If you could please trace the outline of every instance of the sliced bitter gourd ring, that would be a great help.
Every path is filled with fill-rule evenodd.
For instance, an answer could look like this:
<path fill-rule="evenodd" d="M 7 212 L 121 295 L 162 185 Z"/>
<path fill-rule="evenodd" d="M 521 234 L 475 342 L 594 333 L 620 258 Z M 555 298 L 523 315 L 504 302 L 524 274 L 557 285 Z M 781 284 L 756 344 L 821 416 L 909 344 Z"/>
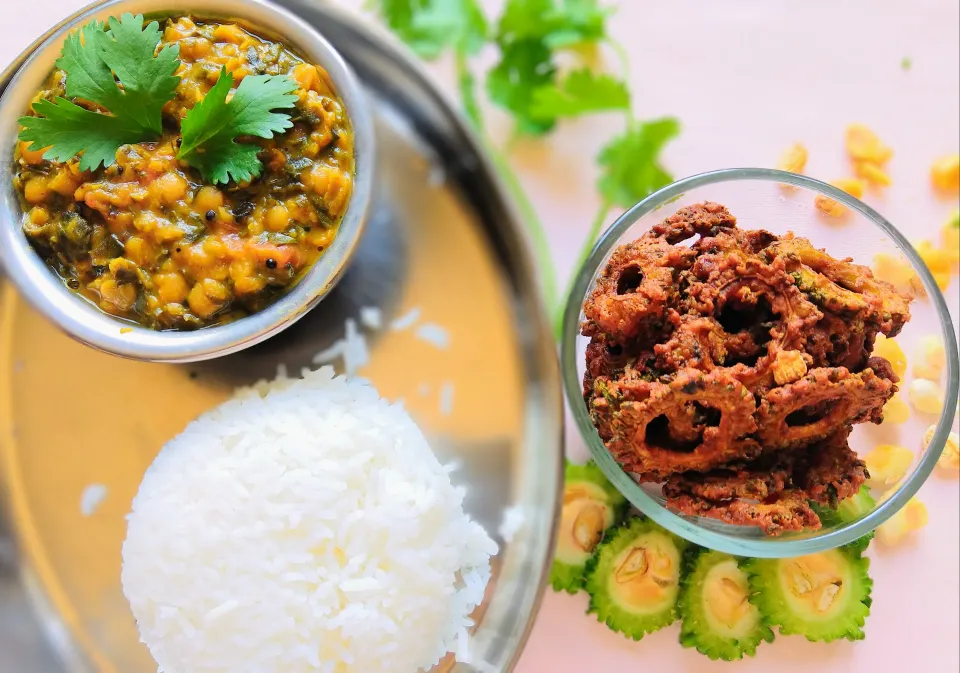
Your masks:
<path fill-rule="evenodd" d="M 865 515 L 874 509 L 876 502 L 870 493 L 870 488 L 863 484 L 857 494 L 840 502 L 836 511 L 839 516 L 841 522 L 846 523 L 854 521 Z"/>
<path fill-rule="evenodd" d="M 564 497 L 556 551 L 550 578 L 554 590 L 575 593 L 583 586 L 587 562 L 592 558 L 595 548 L 602 540 L 607 530 L 618 523 L 626 506 L 626 499 L 610 483 L 597 465 L 591 462 L 583 466 L 566 463 Z"/>
<path fill-rule="evenodd" d="M 822 521 L 823 528 L 830 528 L 855 521 L 864 516 L 876 507 L 876 502 L 870 493 L 870 489 L 867 485 L 863 485 L 857 494 L 840 502 L 835 510 L 810 503 Z M 875 533 L 870 532 L 845 546 L 858 554 L 862 554 L 873 540 Z"/>
<path fill-rule="evenodd" d="M 693 647 L 711 659 L 731 661 L 754 655 L 761 642 L 773 642 L 774 633 L 763 621 L 759 609 L 749 601 L 750 591 L 748 574 L 741 569 L 737 558 L 717 551 L 705 551 L 698 554 L 689 573 L 683 582 L 680 598 L 680 611 L 682 618 L 680 641 L 684 647 Z"/>
<path fill-rule="evenodd" d="M 636 518 L 617 530 L 608 541 L 599 546 L 588 571 L 586 588 L 591 597 L 589 610 L 610 628 L 636 640 L 673 622 L 680 616 L 677 605 L 684 550 L 687 543 L 648 520 Z"/>
<path fill-rule="evenodd" d="M 868 575 L 869 560 L 852 550 L 842 548 L 801 557 L 784 559 L 751 559 L 743 564 L 749 575 L 753 602 L 760 610 L 765 622 L 771 626 L 777 625 L 781 633 L 803 635 L 809 640 L 827 642 L 839 639 L 860 640 L 865 637 L 863 629 L 869 610 L 872 581 Z"/>

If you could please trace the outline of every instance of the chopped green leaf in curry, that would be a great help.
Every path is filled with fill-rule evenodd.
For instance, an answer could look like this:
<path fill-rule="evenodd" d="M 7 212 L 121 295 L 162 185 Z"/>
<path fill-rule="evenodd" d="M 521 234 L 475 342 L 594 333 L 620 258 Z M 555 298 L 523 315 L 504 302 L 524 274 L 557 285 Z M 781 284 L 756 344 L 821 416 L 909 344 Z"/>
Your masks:
<path fill-rule="evenodd" d="M 201 22 L 184 17 L 160 24 L 129 14 L 106 23 L 93 22 L 69 36 L 54 72 L 24 118 L 17 152 L 15 185 L 24 203 L 23 229 L 31 244 L 66 285 L 112 315 L 159 330 L 200 328 L 231 321 L 265 308 L 293 286 L 333 242 L 350 198 L 354 174 L 354 139 L 347 113 L 324 69 L 306 62 L 285 45 L 265 39 L 236 24 Z"/>

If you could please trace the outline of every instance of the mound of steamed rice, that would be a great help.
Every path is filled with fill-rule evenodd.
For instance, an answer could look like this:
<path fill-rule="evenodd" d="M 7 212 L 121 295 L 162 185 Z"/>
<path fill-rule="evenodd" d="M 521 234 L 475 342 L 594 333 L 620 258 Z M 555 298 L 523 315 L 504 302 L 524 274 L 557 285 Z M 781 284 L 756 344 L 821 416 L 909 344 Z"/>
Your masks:
<path fill-rule="evenodd" d="M 401 407 L 388 404 L 368 385 L 335 377 L 328 367 L 297 380 L 286 379 L 240 391 L 237 397 L 197 419 L 165 446 L 145 476 L 133 505 L 123 550 L 122 585 L 146 645 L 164 673 L 298 673 L 305 670 L 338 673 L 410 673 L 431 667 L 451 650 L 464 657 L 471 612 L 482 600 L 490 575 L 490 558 L 498 549 L 485 531 L 462 512 L 463 489 L 455 488 L 418 428 Z"/>

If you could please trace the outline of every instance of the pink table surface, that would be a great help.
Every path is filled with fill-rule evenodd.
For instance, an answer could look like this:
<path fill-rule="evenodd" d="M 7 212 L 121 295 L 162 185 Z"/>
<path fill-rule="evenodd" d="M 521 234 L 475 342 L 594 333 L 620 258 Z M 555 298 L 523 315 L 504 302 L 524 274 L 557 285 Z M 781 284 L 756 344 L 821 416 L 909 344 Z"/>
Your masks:
<path fill-rule="evenodd" d="M 798 140 L 810 148 L 809 174 L 829 180 L 848 174 L 842 138 L 845 125 L 856 120 L 872 126 L 897 152 L 889 167 L 895 184 L 883 195 L 866 199 L 910 237 L 934 237 L 953 203 L 933 197 L 929 184 L 928 169 L 933 157 L 958 150 L 960 107 L 960 13 L 956 2 L 780 2 L 682 0 L 670 2 L 621 2 L 612 31 L 630 52 L 635 106 L 643 117 L 676 114 L 685 126 L 682 135 L 666 152 L 666 163 L 677 177 L 728 166 L 772 166 L 783 147 Z M 956 480 L 933 476 L 918 494 L 930 509 L 930 523 L 913 541 L 895 549 L 871 548 L 874 601 L 865 642 L 818 644 L 788 636 L 760 648 L 755 659 L 734 664 L 715 662 L 678 645 L 676 624 L 637 643 L 626 639 L 585 614 L 587 596 L 547 595 L 517 673 L 582 673 L 641 670 L 699 673 L 718 670 L 799 672 L 869 671 L 891 673 L 912 670 L 946 673 L 960 671 L 960 489 Z M 561 271 L 567 273 L 597 205 L 592 166 L 576 167 L 581 157 L 591 156 L 610 131 L 593 133 L 587 122 L 564 124 L 548 143 L 524 148 L 519 162 L 527 185 L 551 230 L 551 242 Z M 583 455 L 582 442 L 570 431 L 568 453 Z M 957 323 L 957 281 L 946 295 Z M 912 68 L 905 72 L 900 66 L 903 57 L 912 58 Z"/>
<path fill-rule="evenodd" d="M 676 115 L 685 126 L 682 135 L 666 152 L 665 162 L 678 177 L 724 166 L 772 166 L 784 146 L 802 140 L 810 150 L 809 174 L 829 180 L 848 174 L 843 147 L 843 128 L 855 120 L 871 125 L 897 152 L 889 168 L 895 184 L 883 195 L 870 194 L 866 200 L 913 238 L 934 237 L 956 199 L 936 199 L 929 188 L 928 169 L 933 158 L 960 149 L 960 7 L 955 0 L 880 0 L 787 2 L 742 0 L 646 2 L 621 0 L 611 31 L 629 52 L 635 106 L 640 116 Z M 960 490 L 957 480 L 934 476 L 919 493 L 930 509 L 930 524 L 914 540 L 894 549 L 871 548 L 874 604 L 864 643 L 813 644 L 792 636 L 761 647 L 755 659 L 735 664 L 716 663 L 678 645 L 676 625 L 637 642 L 629 641 L 584 614 L 587 597 L 548 593 L 517 671 L 521 673 L 588 673 L 618 670 L 767 672 L 851 671 L 948 673 L 960 671 Z M 553 253 L 564 281 L 598 205 L 592 157 L 618 125 L 618 120 L 563 123 L 548 141 L 521 141 L 513 147 L 512 160 L 549 230 Z M 5 15 L 0 30 L 0 63 L 9 62 L 39 31 L 85 3 L 81 0 L 29 0 Z M 489 110 L 496 136 L 505 138 L 510 130 L 508 118 Z M 431 66 L 439 82 L 454 91 L 449 64 Z M 571 430 L 568 451 L 574 456 L 585 456 L 585 449 Z M 946 294 L 957 323 L 957 280 Z M 913 61 L 909 72 L 899 65 L 906 56 Z"/>
<path fill-rule="evenodd" d="M 717 168 L 736 166 L 772 166 L 784 146 L 802 140 L 810 150 L 809 174 L 829 180 L 849 173 L 842 141 L 845 125 L 856 120 L 872 126 L 897 152 L 889 167 L 895 184 L 883 195 L 866 199 L 911 237 L 934 237 L 952 204 L 934 197 L 929 186 L 929 165 L 934 157 L 959 150 L 960 70 L 958 63 L 960 13 L 956 2 L 803 2 L 683 2 L 621 2 L 612 31 L 630 52 L 635 107 L 643 118 L 673 113 L 683 122 L 683 134 L 666 152 L 666 163 L 677 177 Z M 629 641 L 585 614 L 588 598 L 548 592 L 517 673 L 587 673 L 622 670 L 700 671 L 872 671 L 879 673 L 919 670 L 940 673 L 960 670 L 960 514 L 958 481 L 934 476 L 918 494 L 930 509 L 930 524 L 913 541 L 895 549 L 871 548 L 874 600 L 865 642 L 817 644 L 787 636 L 759 649 L 756 658 L 736 664 L 713 662 L 678 645 L 676 624 L 639 642 Z M 582 158 L 591 157 L 611 131 L 591 121 L 564 124 L 548 142 L 524 143 L 515 161 L 550 231 L 553 252 L 563 275 L 567 274 L 597 205 L 593 166 Z M 568 454 L 586 454 L 573 429 L 568 434 Z M 956 280 L 947 295 L 951 307 L 958 307 Z M 904 56 L 913 60 L 907 73 L 900 66 Z"/>

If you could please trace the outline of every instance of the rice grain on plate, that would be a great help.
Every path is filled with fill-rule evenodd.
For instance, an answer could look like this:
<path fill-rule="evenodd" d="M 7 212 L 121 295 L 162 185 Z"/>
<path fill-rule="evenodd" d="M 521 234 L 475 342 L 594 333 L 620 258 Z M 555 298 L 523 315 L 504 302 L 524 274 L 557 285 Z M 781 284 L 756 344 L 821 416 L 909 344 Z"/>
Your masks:
<path fill-rule="evenodd" d="M 326 367 L 299 380 L 283 380 L 240 391 L 235 398 L 202 416 L 166 445 L 148 471 L 134 501 L 123 551 L 122 582 L 141 634 L 163 673 L 250 673 L 318 671 L 333 673 L 410 673 L 430 667 L 449 651 L 465 651 L 471 611 L 482 601 L 490 575 L 489 559 L 498 549 L 485 531 L 462 512 L 463 489 L 455 488 L 418 428 L 402 409 L 381 399 L 373 388 L 334 376 Z"/>
<path fill-rule="evenodd" d="M 80 506 L 82 516 L 87 517 L 93 516 L 107 496 L 108 490 L 106 486 L 98 483 L 94 483 L 85 487 L 81 495 Z"/>
<path fill-rule="evenodd" d="M 442 350 L 447 350 L 450 346 L 450 334 L 446 329 L 439 325 L 432 323 L 427 323 L 418 327 L 416 331 L 415 336 L 422 341 Z"/>

